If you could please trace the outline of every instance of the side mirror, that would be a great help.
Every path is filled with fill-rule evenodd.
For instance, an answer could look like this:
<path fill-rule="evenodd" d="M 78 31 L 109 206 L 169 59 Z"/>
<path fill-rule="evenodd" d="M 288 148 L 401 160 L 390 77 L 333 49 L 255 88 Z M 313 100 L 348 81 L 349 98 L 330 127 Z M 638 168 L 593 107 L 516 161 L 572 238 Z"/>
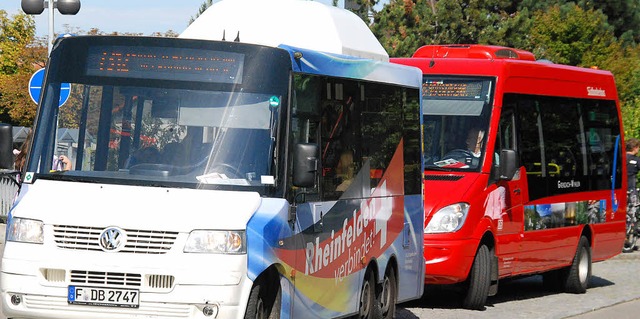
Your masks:
<path fill-rule="evenodd" d="M 12 125 L 6 124 L 0 124 L 0 169 L 7 169 L 14 170 L 13 147 L 13 140 Z"/>
<path fill-rule="evenodd" d="M 515 151 L 510 149 L 503 149 L 500 154 L 499 165 L 498 177 L 502 180 L 512 180 L 517 170 L 517 156 Z"/>
<path fill-rule="evenodd" d="M 304 143 L 295 145 L 293 160 L 293 185 L 299 187 L 312 187 L 315 185 L 316 175 L 318 168 L 318 158 L 319 148 L 317 144 Z"/>

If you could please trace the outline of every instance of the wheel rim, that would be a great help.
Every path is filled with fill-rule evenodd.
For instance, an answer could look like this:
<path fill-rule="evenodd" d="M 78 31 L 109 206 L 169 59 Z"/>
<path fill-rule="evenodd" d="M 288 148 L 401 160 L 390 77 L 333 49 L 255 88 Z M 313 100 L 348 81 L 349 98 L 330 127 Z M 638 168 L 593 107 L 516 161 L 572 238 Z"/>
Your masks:
<path fill-rule="evenodd" d="M 264 304 L 262 298 L 259 298 L 256 305 L 256 319 L 265 319 L 264 306 Z"/>
<path fill-rule="evenodd" d="M 365 279 L 362 290 L 360 301 L 360 317 L 362 318 L 366 318 L 369 313 L 369 310 L 372 305 L 371 306 L 370 301 L 371 287 L 369 282 L 370 281 Z"/>
<path fill-rule="evenodd" d="M 581 257 L 578 268 L 578 275 L 581 283 L 585 283 L 587 280 L 589 268 L 588 251 L 583 247 L 581 250 Z"/>
<path fill-rule="evenodd" d="M 392 296 L 391 288 L 392 289 L 390 281 L 388 277 L 385 277 L 384 279 L 382 292 L 381 297 L 382 295 L 381 305 L 383 314 L 387 314 L 390 308 Z"/>

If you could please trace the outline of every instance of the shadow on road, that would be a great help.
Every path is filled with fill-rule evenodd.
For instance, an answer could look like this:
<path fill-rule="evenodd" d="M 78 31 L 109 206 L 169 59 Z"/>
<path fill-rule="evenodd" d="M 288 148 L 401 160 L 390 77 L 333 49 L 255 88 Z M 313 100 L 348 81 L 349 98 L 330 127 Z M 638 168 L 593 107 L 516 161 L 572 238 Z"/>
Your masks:
<path fill-rule="evenodd" d="M 519 300 L 533 299 L 555 294 L 560 294 L 560 292 L 554 292 L 546 290 L 543 286 L 541 275 L 534 276 L 517 279 L 509 279 L 500 281 L 499 291 L 497 295 L 487 299 L 486 307 L 491 307 L 497 304 Z M 407 311 L 401 308 L 453 309 L 461 308 L 461 302 L 463 298 L 463 290 L 458 286 L 449 286 L 427 285 L 423 295 L 420 299 L 400 304 L 400 311 Z M 588 288 L 604 287 L 616 284 L 601 277 L 593 276 L 592 277 Z M 409 316 L 404 318 L 418 318 Z"/>

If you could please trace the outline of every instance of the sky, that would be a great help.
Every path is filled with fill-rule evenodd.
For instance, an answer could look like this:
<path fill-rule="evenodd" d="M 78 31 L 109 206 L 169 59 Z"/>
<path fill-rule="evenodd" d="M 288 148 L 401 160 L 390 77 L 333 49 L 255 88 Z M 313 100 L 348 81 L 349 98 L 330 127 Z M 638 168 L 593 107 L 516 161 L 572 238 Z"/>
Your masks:
<path fill-rule="evenodd" d="M 145 35 L 151 35 L 154 31 L 163 33 L 170 30 L 180 33 L 186 28 L 191 17 L 194 17 L 205 0 L 81 0 L 81 10 L 75 15 L 62 15 L 56 10 L 54 14 L 54 31 L 56 35 L 66 32 L 65 25 L 69 26 L 71 32 L 79 30 L 86 32 L 95 27 L 106 33 L 116 32 L 141 33 Z M 42 14 L 34 16 L 36 23 L 36 35 L 43 37 L 49 34 L 48 8 Z M 11 16 L 21 11 L 21 0 L 0 0 L 0 9 L 4 10 Z M 333 0 L 314 0 L 330 5 Z M 338 5 L 343 7 L 343 0 L 339 0 Z"/>

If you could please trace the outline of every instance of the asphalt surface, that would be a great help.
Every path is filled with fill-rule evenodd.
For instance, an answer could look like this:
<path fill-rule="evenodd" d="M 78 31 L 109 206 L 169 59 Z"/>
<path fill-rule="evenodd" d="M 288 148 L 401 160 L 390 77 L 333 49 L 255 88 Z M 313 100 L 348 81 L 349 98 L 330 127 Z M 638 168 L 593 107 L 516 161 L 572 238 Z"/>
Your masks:
<path fill-rule="evenodd" d="M 396 318 L 401 319 L 429 318 L 450 319 L 488 318 L 493 319 L 545 319 L 635 319 L 640 318 L 640 252 L 621 254 L 609 260 L 593 264 L 592 277 L 589 288 L 585 294 L 552 293 L 543 289 L 541 276 L 535 276 L 509 281 L 501 281 L 498 295 L 489 298 L 484 311 L 473 311 L 461 309 L 459 304 L 460 296 L 453 290 L 436 286 L 427 287 L 421 299 L 399 305 Z M 0 255 L 3 249 L 4 235 L 4 225 L 0 223 Z M 1 313 L 0 319 L 7 319 Z"/>
<path fill-rule="evenodd" d="M 640 318 L 640 251 L 627 254 L 621 254 L 609 260 L 593 264 L 592 275 L 589 288 L 585 294 L 554 293 L 545 290 L 542 285 L 542 276 L 535 276 L 509 281 L 501 281 L 498 295 L 488 298 L 485 311 L 473 311 L 460 309 L 460 296 L 450 289 L 444 289 L 440 287 L 428 287 L 421 299 L 400 305 L 397 318 L 401 319 L 424 318 L 436 318 L 440 319 L 455 318 L 465 319 L 472 318 L 510 319 L 525 318 L 548 318 L 553 319 L 564 318 L 581 319 L 604 318 L 611 319 Z"/>

